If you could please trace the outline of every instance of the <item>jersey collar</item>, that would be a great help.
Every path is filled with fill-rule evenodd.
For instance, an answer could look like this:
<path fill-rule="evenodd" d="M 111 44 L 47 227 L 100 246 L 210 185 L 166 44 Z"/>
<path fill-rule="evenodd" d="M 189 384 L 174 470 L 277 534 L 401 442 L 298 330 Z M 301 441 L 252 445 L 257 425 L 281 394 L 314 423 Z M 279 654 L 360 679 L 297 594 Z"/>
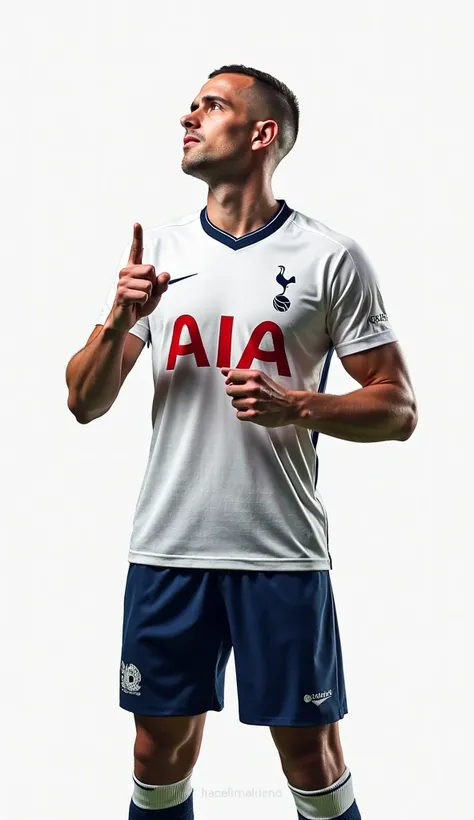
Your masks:
<path fill-rule="evenodd" d="M 200 213 L 200 219 L 203 230 L 212 238 L 226 245 L 233 250 L 238 250 L 258 242 L 266 238 L 276 232 L 284 223 L 293 212 L 291 208 L 286 204 L 285 200 L 276 200 L 281 206 L 275 215 L 270 221 L 256 230 L 249 233 L 241 237 L 237 238 L 217 227 L 211 223 L 207 214 L 207 206 Z"/>

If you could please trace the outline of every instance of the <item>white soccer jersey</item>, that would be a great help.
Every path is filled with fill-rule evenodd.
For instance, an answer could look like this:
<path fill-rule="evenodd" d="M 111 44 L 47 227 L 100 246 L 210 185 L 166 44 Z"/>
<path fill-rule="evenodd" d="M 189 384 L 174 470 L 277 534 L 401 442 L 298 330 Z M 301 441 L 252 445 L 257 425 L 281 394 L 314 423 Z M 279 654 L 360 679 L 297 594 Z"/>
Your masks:
<path fill-rule="evenodd" d="M 222 367 L 260 370 L 285 387 L 297 390 L 324 391 L 332 350 L 340 357 L 397 340 L 388 322 L 373 268 L 359 244 L 280 202 L 280 210 L 268 224 L 238 239 L 212 225 L 205 210 L 143 231 L 143 264 L 154 264 L 157 273 L 168 271 L 172 279 L 156 310 L 129 331 L 151 345 L 155 392 L 152 412 L 153 428 L 149 457 L 135 513 L 129 553 L 129 562 L 166 566 L 275 571 L 327 569 L 331 566 L 327 540 L 327 516 L 317 487 L 317 434 L 295 424 L 271 429 L 238 419 L 227 392 Z M 114 301 L 119 271 L 128 264 L 130 244 L 126 245 L 113 286 L 97 323 L 104 324 Z"/>

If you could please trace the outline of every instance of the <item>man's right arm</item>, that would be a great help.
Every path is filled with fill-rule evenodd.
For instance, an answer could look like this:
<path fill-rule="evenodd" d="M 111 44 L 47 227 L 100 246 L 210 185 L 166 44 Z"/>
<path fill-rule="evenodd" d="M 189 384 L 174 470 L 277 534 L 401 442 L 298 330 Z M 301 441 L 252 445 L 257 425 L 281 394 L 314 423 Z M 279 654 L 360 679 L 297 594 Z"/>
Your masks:
<path fill-rule="evenodd" d="M 105 325 L 98 325 L 91 334 L 84 348 L 74 355 L 67 366 L 66 381 L 69 389 L 68 407 L 79 423 L 86 424 L 103 415 L 108 411 L 116 399 L 126 377 L 133 367 L 145 344 L 143 340 L 134 334 L 114 329 Z"/>
<path fill-rule="evenodd" d="M 69 389 L 68 406 L 80 424 L 85 424 L 105 414 L 113 404 L 126 377 L 136 362 L 145 342 L 130 330 L 139 322 L 155 310 L 168 286 L 170 275 L 166 271 L 157 277 L 153 264 L 143 264 L 143 230 L 140 223 L 134 223 L 133 240 L 127 266 L 120 270 L 113 303 L 109 304 L 110 312 L 103 325 L 97 325 L 85 345 L 70 361 L 66 370 L 66 381 Z"/>

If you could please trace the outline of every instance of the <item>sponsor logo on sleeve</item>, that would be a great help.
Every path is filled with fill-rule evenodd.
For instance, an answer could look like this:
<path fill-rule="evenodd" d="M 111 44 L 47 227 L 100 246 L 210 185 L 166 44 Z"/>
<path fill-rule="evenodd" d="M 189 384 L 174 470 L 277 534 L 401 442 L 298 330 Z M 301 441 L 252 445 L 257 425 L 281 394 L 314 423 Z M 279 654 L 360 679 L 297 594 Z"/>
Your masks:
<path fill-rule="evenodd" d="M 386 322 L 388 321 L 388 317 L 386 313 L 381 313 L 376 315 L 370 316 L 368 321 L 373 325 L 376 325 L 380 323 Z"/>

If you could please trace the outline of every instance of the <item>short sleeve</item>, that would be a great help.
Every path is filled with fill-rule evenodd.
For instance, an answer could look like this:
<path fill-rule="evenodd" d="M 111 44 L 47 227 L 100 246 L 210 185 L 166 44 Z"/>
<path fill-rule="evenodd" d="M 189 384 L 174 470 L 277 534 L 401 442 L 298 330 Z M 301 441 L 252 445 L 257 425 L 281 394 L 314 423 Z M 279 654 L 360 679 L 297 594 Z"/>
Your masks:
<path fill-rule="evenodd" d="M 117 266 L 114 280 L 102 309 L 96 321 L 96 324 L 104 324 L 111 311 L 115 298 L 120 270 L 127 266 L 130 252 L 130 243 L 124 248 Z M 150 333 L 148 317 L 145 317 L 138 320 L 138 322 L 130 329 L 129 333 L 137 336 L 142 339 L 145 343 L 150 344 Z M 145 257 L 145 246 L 144 248 L 144 259 Z"/>
<path fill-rule="evenodd" d="M 335 266 L 329 282 L 326 320 L 328 333 L 338 356 L 342 357 L 391 342 L 398 340 L 390 324 L 379 287 L 377 276 L 371 263 L 366 254 L 358 244 L 351 239 L 350 246 L 335 258 Z"/>

